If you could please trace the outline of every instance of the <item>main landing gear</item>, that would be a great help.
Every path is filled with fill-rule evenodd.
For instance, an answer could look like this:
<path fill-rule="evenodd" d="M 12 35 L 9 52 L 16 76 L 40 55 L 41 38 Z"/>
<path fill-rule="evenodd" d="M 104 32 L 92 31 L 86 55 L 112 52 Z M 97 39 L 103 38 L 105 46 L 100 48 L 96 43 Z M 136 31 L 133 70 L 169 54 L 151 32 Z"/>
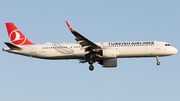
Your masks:
<path fill-rule="evenodd" d="M 156 57 L 157 65 L 160 65 L 160 63 L 157 55 Z"/>
<path fill-rule="evenodd" d="M 92 60 L 87 61 L 89 62 L 90 66 L 89 65 L 89 70 L 92 71 L 94 70 L 94 66 L 92 64 L 95 62 Z"/>

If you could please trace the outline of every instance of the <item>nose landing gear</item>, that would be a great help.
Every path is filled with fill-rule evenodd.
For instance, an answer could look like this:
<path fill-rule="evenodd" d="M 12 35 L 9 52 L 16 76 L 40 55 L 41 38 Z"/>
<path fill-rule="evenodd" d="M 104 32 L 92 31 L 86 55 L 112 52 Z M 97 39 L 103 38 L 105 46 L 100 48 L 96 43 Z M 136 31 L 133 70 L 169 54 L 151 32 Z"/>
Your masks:
<path fill-rule="evenodd" d="M 157 55 L 156 57 L 157 65 L 160 65 L 160 63 Z"/>

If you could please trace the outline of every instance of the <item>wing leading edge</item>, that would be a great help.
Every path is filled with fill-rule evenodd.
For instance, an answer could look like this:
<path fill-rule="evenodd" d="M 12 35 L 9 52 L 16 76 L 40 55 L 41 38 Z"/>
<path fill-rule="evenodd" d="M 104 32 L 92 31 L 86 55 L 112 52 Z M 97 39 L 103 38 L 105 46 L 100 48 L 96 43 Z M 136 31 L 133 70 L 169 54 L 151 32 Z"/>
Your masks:
<path fill-rule="evenodd" d="M 96 44 L 86 38 L 73 29 L 67 21 L 66 22 L 66 23 L 69 29 L 73 34 L 76 38 L 77 39 L 75 39 L 77 43 L 81 45 L 82 49 L 83 49 L 85 50 L 85 54 L 87 54 L 91 52 L 91 51 L 95 51 L 96 52 L 102 49 L 100 48 L 102 47 L 100 47 Z"/>

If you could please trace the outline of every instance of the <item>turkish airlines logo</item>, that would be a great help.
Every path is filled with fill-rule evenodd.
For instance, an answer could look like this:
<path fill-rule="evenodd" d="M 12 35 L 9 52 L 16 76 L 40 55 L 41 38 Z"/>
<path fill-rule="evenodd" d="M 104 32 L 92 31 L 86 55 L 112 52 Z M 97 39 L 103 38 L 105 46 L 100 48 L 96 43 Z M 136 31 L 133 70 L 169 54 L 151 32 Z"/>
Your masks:
<path fill-rule="evenodd" d="M 16 29 L 11 32 L 9 37 L 11 42 L 12 43 L 16 45 L 21 45 L 26 41 L 26 37 L 18 30 L 20 29 Z"/>

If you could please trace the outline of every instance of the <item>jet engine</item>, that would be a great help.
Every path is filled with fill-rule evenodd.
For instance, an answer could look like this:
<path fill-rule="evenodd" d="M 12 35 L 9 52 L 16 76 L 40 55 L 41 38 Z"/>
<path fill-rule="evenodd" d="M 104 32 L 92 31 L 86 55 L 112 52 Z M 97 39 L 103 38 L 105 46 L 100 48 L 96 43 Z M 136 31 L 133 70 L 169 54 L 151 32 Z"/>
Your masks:
<path fill-rule="evenodd" d="M 100 56 L 101 55 L 102 55 L 104 59 L 105 58 L 117 58 L 117 53 L 116 49 L 105 49 L 101 50 Z"/>
<path fill-rule="evenodd" d="M 109 59 L 97 61 L 100 63 L 98 64 L 104 65 L 102 66 L 106 68 L 113 67 L 117 67 L 117 58 L 112 58 L 114 59 Z"/>

